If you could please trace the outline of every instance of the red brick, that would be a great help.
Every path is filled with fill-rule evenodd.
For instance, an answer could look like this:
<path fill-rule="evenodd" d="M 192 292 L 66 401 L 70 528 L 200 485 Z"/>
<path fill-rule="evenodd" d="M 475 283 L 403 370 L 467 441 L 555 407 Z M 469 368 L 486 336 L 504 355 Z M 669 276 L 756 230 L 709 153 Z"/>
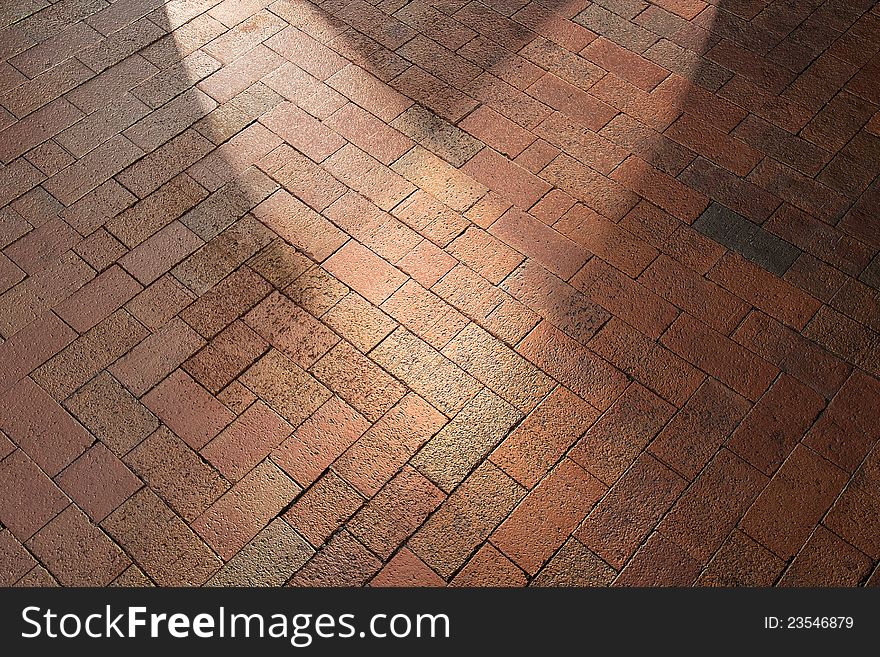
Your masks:
<path fill-rule="evenodd" d="M 437 246 L 444 247 L 469 225 L 467 220 L 460 214 L 437 200 L 428 193 L 419 189 L 399 205 L 391 211 L 393 215 L 421 234 Z M 481 188 L 475 191 L 483 194 L 485 190 Z M 431 155 L 425 151 L 426 157 Z M 469 198 L 468 203 L 473 201 Z"/>
<path fill-rule="evenodd" d="M 245 322 L 271 344 L 304 369 L 313 364 L 334 345 L 338 342 L 338 338 L 313 317 L 291 302 L 288 298 L 276 291 L 270 295 L 248 313 L 244 318 Z"/>
<path fill-rule="evenodd" d="M 377 304 L 381 303 L 391 295 L 406 279 L 405 275 L 363 246 L 354 241 L 349 241 L 325 263 L 326 269 L 368 300 Z"/>
<path fill-rule="evenodd" d="M 502 282 L 501 288 L 535 312 L 584 345 L 592 337 L 602 324 L 608 320 L 609 314 L 591 301 L 582 293 L 549 272 L 532 260 L 528 260 Z"/>
<path fill-rule="evenodd" d="M 194 449 L 200 449 L 234 419 L 234 415 L 182 370 L 177 370 L 144 397 L 144 403 L 170 428 L 190 445 Z"/>
<path fill-rule="evenodd" d="M 484 105 L 478 108 L 459 123 L 459 127 L 467 131 L 503 155 L 511 159 L 516 157 L 535 141 L 535 136 L 489 107 Z"/>
<path fill-rule="evenodd" d="M 68 324 L 81 333 L 93 327 L 124 304 L 143 288 L 120 268 L 114 266 L 91 281 L 56 308 L 57 312 Z"/>
<path fill-rule="evenodd" d="M 441 349 L 468 324 L 468 319 L 441 299 L 414 281 L 409 280 L 381 305 L 382 310 L 437 349 Z"/>
<path fill-rule="evenodd" d="M 334 468 L 364 495 L 372 496 L 406 463 L 419 448 L 445 424 L 445 417 L 415 394 L 410 393 L 399 402 L 350 447 L 335 463 Z"/>
<path fill-rule="evenodd" d="M 621 272 L 599 258 L 592 258 L 571 280 L 572 285 L 583 292 L 588 298 L 648 336 L 656 339 L 668 328 L 679 313 L 676 308 Z"/>
<path fill-rule="evenodd" d="M 197 250 L 204 243 L 199 237 L 180 222 L 175 220 L 157 233 L 140 244 L 120 259 L 119 263 L 143 285 L 148 285 L 170 270 L 187 256 Z"/>
<path fill-rule="evenodd" d="M 490 232 L 529 257 L 533 258 L 565 281 L 579 270 L 589 257 L 589 252 L 580 245 L 544 224 L 531 215 L 516 209 L 512 209 L 490 226 Z"/>
<path fill-rule="evenodd" d="M 588 344 L 589 348 L 675 406 L 681 408 L 706 377 L 685 361 L 673 353 L 616 318 L 612 318 Z"/>
<path fill-rule="evenodd" d="M 812 427 L 804 439 L 804 443 L 832 462 L 848 472 L 853 472 L 880 437 L 880 426 L 869 410 L 876 407 L 880 401 L 880 385 L 877 380 L 856 369 L 843 385 L 820 418 Z"/>
<path fill-rule="evenodd" d="M 592 131 L 598 131 L 617 114 L 617 109 L 605 101 L 587 93 L 575 86 L 551 73 L 547 73 L 526 90 L 533 97 L 550 107 L 567 115 Z"/>
<path fill-rule="evenodd" d="M 382 120 L 387 122 L 391 121 L 414 103 L 410 100 L 363 69 L 352 64 L 343 68 L 326 81 L 330 86 Z"/>
<path fill-rule="evenodd" d="M 690 224 L 701 214 L 708 204 L 708 198 L 702 194 L 693 190 L 680 182 L 657 170 L 639 158 L 631 156 L 611 174 L 612 179 L 619 181 L 629 189 L 641 195 L 675 216 Z"/>
<path fill-rule="evenodd" d="M 620 46 L 605 38 L 597 38 L 590 43 L 579 53 L 584 57 L 600 66 L 604 69 L 630 82 L 640 88 L 649 91 L 669 75 L 669 71 Z"/>
<path fill-rule="evenodd" d="M 850 372 L 846 363 L 827 352 L 816 344 L 758 311 L 752 311 L 732 336 L 734 340 L 804 383 L 827 399 L 833 397 Z"/>
<path fill-rule="evenodd" d="M 661 342 L 671 350 L 749 399 L 755 402 L 768 387 L 778 372 L 778 368 L 758 357 L 711 328 L 686 314 L 682 314 L 663 336 Z"/>
<path fill-rule="evenodd" d="M 734 433 L 728 444 L 730 449 L 764 473 L 770 475 L 781 465 L 812 424 L 824 406 L 826 400 L 787 374 L 782 374 L 746 417 Z"/>
<path fill-rule="evenodd" d="M 620 480 L 611 488 L 575 533 L 576 538 L 615 568 L 621 568 L 634 553 L 662 516 L 670 507 L 685 487 L 685 481 L 650 455 L 642 455 Z M 619 518 L 627 518 L 627 523 L 620 523 Z"/>
<path fill-rule="evenodd" d="M 606 410 L 623 391 L 627 380 L 624 374 L 561 332 L 546 321 L 542 321 L 518 346 L 517 351 L 526 358 L 555 378 L 597 409 Z"/>
<path fill-rule="evenodd" d="M 562 190 L 558 189 L 553 189 L 531 208 L 531 213 L 545 223 L 551 225 L 558 219 L 571 209 L 576 202 L 571 196 Z"/>
<path fill-rule="evenodd" d="M 364 501 L 357 491 L 330 469 L 301 495 L 284 515 L 287 521 L 315 547 L 320 546 L 363 505 Z"/>
<path fill-rule="evenodd" d="M 657 250 L 611 221 L 585 206 L 578 204 L 553 224 L 553 228 L 580 244 L 590 252 L 598 256 L 630 277 L 637 277 L 657 255 Z"/>
<path fill-rule="evenodd" d="M 467 560 L 478 546 L 483 543 L 492 531 L 510 512 L 523 497 L 524 491 L 501 471 L 489 463 L 482 463 L 447 499 L 409 541 L 408 547 L 442 576 L 449 577 Z"/>
<path fill-rule="evenodd" d="M 523 499 L 521 503 L 491 536 L 492 542 L 530 575 L 535 575 L 545 561 L 557 550 L 605 492 L 605 486 L 570 460 L 565 459 Z"/>
<path fill-rule="evenodd" d="M 677 177 L 681 182 L 696 192 L 711 196 L 716 201 L 757 223 L 763 223 L 781 203 L 778 197 L 755 184 L 739 177 L 723 168 L 699 156 Z"/>
<path fill-rule="evenodd" d="M 880 522 L 880 507 L 876 494 L 877 486 L 880 479 L 880 467 L 878 467 L 878 451 L 875 447 L 862 464 L 849 484 L 837 500 L 825 519 L 824 524 L 838 535 L 873 559 L 877 559 L 880 554 L 880 543 L 877 539 Z"/>
<path fill-rule="evenodd" d="M 414 144 L 411 140 L 353 103 L 349 103 L 323 122 L 348 140 L 371 155 L 384 164 L 389 165 L 409 149 Z"/>
<path fill-rule="evenodd" d="M 707 566 L 696 583 L 701 586 L 772 586 L 786 567 L 785 562 L 741 531 L 736 529 L 725 542 Z"/>
<path fill-rule="evenodd" d="M 720 165 L 739 176 L 745 176 L 756 166 L 763 156 L 762 152 L 720 130 L 715 129 L 712 125 L 692 114 L 685 113 L 665 131 L 664 135 Z"/>
<path fill-rule="evenodd" d="M 456 265 L 457 261 L 451 256 L 428 240 L 423 240 L 395 264 L 399 269 L 413 278 L 426 288 L 430 288 Z"/>
<path fill-rule="evenodd" d="M 471 176 L 454 167 L 421 146 L 416 146 L 391 166 L 394 171 L 413 184 L 456 212 L 464 212 L 486 194 L 487 188 Z M 530 187 L 526 193 L 535 194 L 534 187 Z"/>
<path fill-rule="evenodd" d="M 509 559 L 490 544 L 486 543 L 479 550 L 462 568 L 451 583 L 452 586 L 469 587 L 521 587 L 526 585 L 527 581 L 525 574 Z"/>
<path fill-rule="evenodd" d="M 0 463 L 0 522 L 22 543 L 28 539 L 69 504 L 69 500 L 23 451 L 17 450 Z"/>
<path fill-rule="evenodd" d="M 387 563 L 371 582 L 370 586 L 387 587 L 444 587 L 447 583 L 433 571 L 422 561 L 408 549 L 404 548 Z"/>
<path fill-rule="evenodd" d="M 247 267 L 236 270 L 205 293 L 180 313 L 181 318 L 207 338 L 211 338 L 238 317 L 244 314 L 271 291 L 272 287 L 265 280 Z M 190 295 L 187 289 L 173 295 L 183 294 Z"/>
<path fill-rule="evenodd" d="M 32 275 L 40 272 L 55 264 L 60 256 L 65 253 L 78 242 L 77 234 L 62 219 L 54 219 L 40 226 L 6 248 L 4 254 L 25 272 Z"/>
<path fill-rule="evenodd" d="M 316 162 L 321 162 L 338 150 L 345 144 L 345 140 L 334 131 L 291 103 L 281 103 L 260 118 L 260 122 L 297 149 Z"/>
<path fill-rule="evenodd" d="M 203 345 L 204 341 L 191 329 L 178 319 L 174 319 L 159 330 L 150 335 L 112 365 L 110 369 L 111 373 L 137 395 L 141 395 L 179 366 Z"/>
<path fill-rule="evenodd" d="M 633 383 L 599 420 L 592 425 L 569 452 L 569 457 L 607 485 L 612 486 L 650 442 L 660 429 L 673 416 L 674 408 L 637 383 Z"/>
<path fill-rule="evenodd" d="M 818 521 L 830 507 L 846 483 L 847 477 L 845 473 L 807 448 L 799 445 L 774 476 L 742 520 L 741 526 L 747 534 L 759 541 L 781 558 L 789 559 L 800 549 Z"/>
<path fill-rule="evenodd" d="M 215 395 L 230 383 L 260 356 L 264 353 L 268 345 L 262 338 L 240 321 L 235 321 L 222 331 L 200 351 L 184 363 L 183 368 L 201 384 Z"/>
<path fill-rule="evenodd" d="M 312 369 L 314 376 L 344 399 L 371 421 L 375 421 L 404 395 L 406 389 L 347 343 L 340 343 L 316 363 Z"/>
<path fill-rule="evenodd" d="M 288 242 L 316 260 L 323 261 L 341 246 L 345 241 L 345 235 L 328 221 L 316 213 L 284 190 L 280 190 L 254 208 L 254 215 Z"/>
<path fill-rule="evenodd" d="M 394 477 L 359 511 L 346 524 L 347 529 L 365 545 L 383 559 L 387 559 L 425 520 L 445 498 L 444 494 L 426 478 L 409 466 L 406 466 Z"/>
<path fill-rule="evenodd" d="M 658 131 L 662 131 L 676 119 L 680 112 L 676 103 L 671 103 L 660 95 L 648 93 L 611 73 L 605 76 L 589 89 L 589 93 L 605 103 L 614 107 Z"/>
<path fill-rule="evenodd" d="M 346 340 L 350 342 L 359 350 L 364 353 L 368 352 L 392 332 L 397 325 L 389 316 L 354 292 L 350 292 L 323 316 L 323 321 Z"/>
<path fill-rule="evenodd" d="M 346 531 L 343 530 L 333 536 L 329 542 L 302 568 L 290 582 L 290 586 L 313 587 L 318 586 L 362 586 L 382 567 L 382 563 L 368 550 Z"/>
<path fill-rule="evenodd" d="M 272 459 L 282 467 L 291 477 L 304 486 L 312 484 L 328 466 L 332 463 L 370 427 L 370 423 L 361 415 L 338 397 L 333 397 L 295 431 L 293 435 L 272 453 Z"/>
<path fill-rule="evenodd" d="M 82 113 L 65 99 L 58 99 L 48 104 L 7 128 L 0 133 L 0 160 L 7 164 L 72 125 L 82 117 Z"/>
<path fill-rule="evenodd" d="M 825 586 L 834 586 L 839 587 L 860 585 L 871 570 L 873 564 L 870 558 L 825 528 L 820 525 L 815 531 L 779 582 L 780 586 L 812 587 Z"/>
<path fill-rule="evenodd" d="M 704 321 L 723 334 L 728 334 L 742 321 L 750 307 L 732 294 L 665 255 L 660 255 L 638 279 L 640 283 L 667 300 Z"/>
<path fill-rule="evenodd" d="M 829 223 L 834 223 L 844 214 L 850 204 L 849 200 L 842 194 L 776 161 L 769 157 L 765 157 L 749 176 L 750 182 L 781 199 L 818 218 Z"/>
<path fill-rule="evenodd" d="M 55 400 L 26 377 L 7 391 L 0 399 L 0 427 L 18 447 L 28 454 L 47 474 L 53 477 L 81 455 L 93 441 L 91 434 Z"/>
<path fill-rule="evenodd" d="M 245 545 L 300 492 L 301 488 L 268 459 L 255 468 L 236 484 L 192 523 L 193 527 L 220 556 L 228 560 Z"/>
<path fill-rule="evenodd" d="M 102 530 L 90 522 L 83 512 L 71 505 L 35 535 L 27 544 L 29 548 L 49 569 L 63 586 L 103 586 L 117 577 L 130 563 L 127 556 Z"/>
<path fill-rule="evenodd" d="M 821 303 L 794 287 L 735 254 L 726 254 L 708 274 L 710 278 L 766 312 L 771 316 L 798 330 L 802 330 L 820 307 Z"/>
<path fill-rule="evenodd" d="M 76 334 L 53 313 L 46 313 L 4 341 L 0 347 L 0 393 L 6 390 L 63 349 L 75 339 Z"/>
<path fill-rule="evenodd" d="M 701 571 L 701 565 L 686 554 L 681 548 L 658 532 L 654 532 L 636 553 L 614 582 L 612 586 L 647 587 L 656 587 L 691 586 Z"/>
<path fill-rule="evenodd" d="M 523 261 L 524 257 L 484 231 L 476 227 L 470 227 L 446 248 L 449 253 L 472 268 L 489 281 L 496 285 Z"/>
<path fill-rule="evenodd" d="M 57 477 L 57 483 L 89 516 L 93 522 L 99 523 L 141 487 L 142 483 L 128 468 L 124 463 L 120 460 L 101 443 L 97 442 Z"/>
<path fill-rule="evenodd" d="M 19 541 L 7 530 L 1 530 L 0 535 L 0 583 L 5 587 L 12 586 L 31 571 L 38 564 Z"/>
<path fill-rule="evenodd" d="M 560 154 L 560 150 L 543 140 L 539 139 L 526 148 L 516 159 L 516 163 L 525 168 L 533 173 L 537 174 L 549 164 L 554 158 Z"/>
<path fill-rule="evenodd" d="M 658 526 L 658 531 L 685 550 L 694 559 L 701 564 L 707 562 L 724 541 L 767 483 L 768 478 L 727 450 L 722 448 L 680 498 Z"/>
<path fill-rule="evenodd" d="M 160 585 L 169 586 L 195 586 L 203 584 L 223 563 L 192 531 L 189 527 L 148 488 L 144 487 L 105 520 L 102 527 L 127 551 L 150 578 Z"/>
<path fill-rule="evenodd" d="M 292 431 L 292 427 L 281 417 L 262 402 L 257 401 L 237 418 L 225 429 L 200 450 L 201 455 L 209 461 L 228 480 L 234 482 L 239 480 L 283 442 Z"/>

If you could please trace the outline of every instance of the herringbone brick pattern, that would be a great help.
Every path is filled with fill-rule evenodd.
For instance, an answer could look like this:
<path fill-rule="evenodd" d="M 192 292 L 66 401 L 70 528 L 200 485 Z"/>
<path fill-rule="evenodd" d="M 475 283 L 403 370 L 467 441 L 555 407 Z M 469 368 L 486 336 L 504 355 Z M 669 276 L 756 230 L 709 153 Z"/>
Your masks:
<path fill-rule="evenodd" d="M 0 26 L 0 585 L 854 585 L 878 583 L 880 529 L 880 5 L 863 0 L 36 0 L 4 4 Z"/>

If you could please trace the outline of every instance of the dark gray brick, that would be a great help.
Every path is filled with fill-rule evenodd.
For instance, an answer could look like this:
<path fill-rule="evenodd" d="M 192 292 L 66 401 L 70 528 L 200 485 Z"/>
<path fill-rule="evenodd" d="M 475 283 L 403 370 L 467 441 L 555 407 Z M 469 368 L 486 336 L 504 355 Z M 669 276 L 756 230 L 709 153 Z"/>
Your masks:
<path fill-rule="evenodd" d="M 769 233 L 761 227 L 725 206 L 713 202 L 693 224 L 693 228 L 772 273 L 782 276 L 799 256 L 801 252 L 797 247 Z"/>

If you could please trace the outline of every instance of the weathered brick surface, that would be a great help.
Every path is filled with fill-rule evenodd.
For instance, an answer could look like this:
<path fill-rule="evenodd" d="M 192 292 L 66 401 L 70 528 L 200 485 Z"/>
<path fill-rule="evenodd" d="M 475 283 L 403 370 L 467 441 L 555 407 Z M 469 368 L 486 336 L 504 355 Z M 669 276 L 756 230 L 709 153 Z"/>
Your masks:
<path fill-rule="evenodd" d="M 734 586 L 875 584 L 880 570 L 878 482 L 880 315 L 878 13 L 869 3 L 598 0 L 549 3 L 520 0 L 278 1 L 62 0 L 0 9 L 0 15 L 0 216 L 0 585 Z"/>

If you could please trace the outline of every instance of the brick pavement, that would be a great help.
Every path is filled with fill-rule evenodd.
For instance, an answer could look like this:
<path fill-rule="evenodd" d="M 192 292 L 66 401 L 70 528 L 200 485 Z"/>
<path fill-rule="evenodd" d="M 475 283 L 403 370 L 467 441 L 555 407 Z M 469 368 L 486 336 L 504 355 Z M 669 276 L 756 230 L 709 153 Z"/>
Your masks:
<path fill-rule="evenodd" d="M 323 0 L 36 0 L 3 8 L 0 34 L 0 585 L 858 585 L 878 583 L 880 548 L 880 6 L 869 0 Z"/>

